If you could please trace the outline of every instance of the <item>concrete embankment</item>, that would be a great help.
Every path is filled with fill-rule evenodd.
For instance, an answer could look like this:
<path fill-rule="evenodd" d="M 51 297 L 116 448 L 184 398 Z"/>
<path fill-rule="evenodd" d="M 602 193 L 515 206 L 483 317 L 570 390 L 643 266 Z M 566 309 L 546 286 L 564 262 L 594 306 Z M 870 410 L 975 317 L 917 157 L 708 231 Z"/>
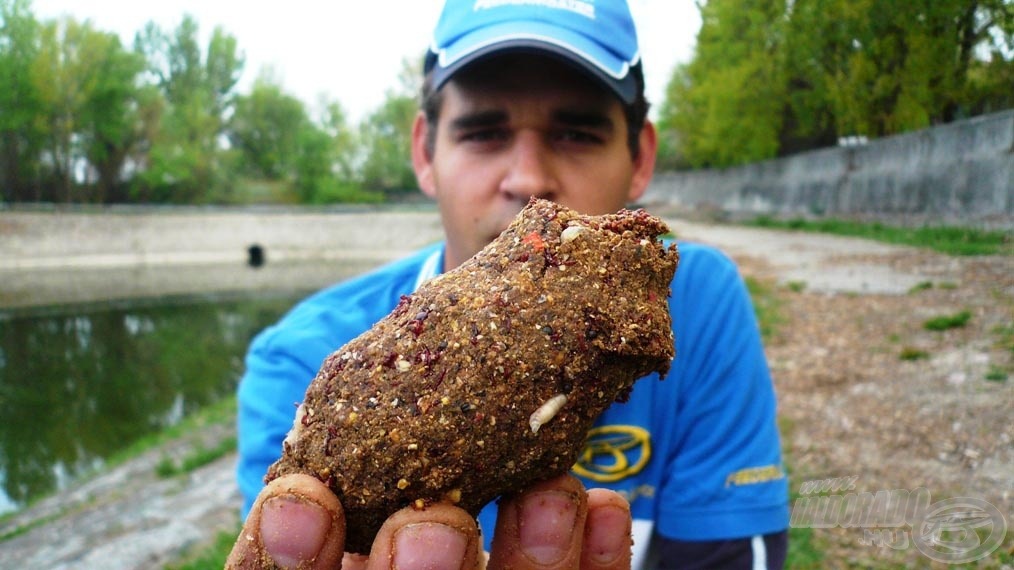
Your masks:
<path fill-rule="evenodd" d="M 314 289 L 407 253 L 441 238 L 439 219 L 434 207 L 374 208 L 331 210 L 291 208 L 174 208 L 119 207 L 90 210 L 41 210 L 19 209 L 0 212 L 0 307 L 21 307 L 106 300 L 114 289 L 118 298 L 152 297 L 191 293 Z M 258 267 L 251 266 L 251 248 L 259 248 L 262 264 Z"/>
<path fill-rule="evenodd" d="M 829 216 L 887 220 L 892 223 L 961 225 L 1014 229 L 1014 110 L 1002 112 L 855 145 L 824 149 L 732 168 L 667 173 L 656 176 L 644 200 L 692 212 L 743 217 L 760 215 L 817 217 Z"/>

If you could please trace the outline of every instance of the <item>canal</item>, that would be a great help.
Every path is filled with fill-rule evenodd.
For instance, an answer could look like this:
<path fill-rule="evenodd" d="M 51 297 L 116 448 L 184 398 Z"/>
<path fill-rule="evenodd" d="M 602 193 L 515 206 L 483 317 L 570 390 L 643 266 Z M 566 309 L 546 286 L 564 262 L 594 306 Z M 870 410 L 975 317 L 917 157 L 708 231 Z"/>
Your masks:
<path fill-rule="evenodd" d="M 233 396 L 243 369 L 243 357 L 250 340 L 306 294 L 363 272 L 437 240 L 442 235 L 435 209 L 428 206 L 400 206 L 384 208 L 202 208 L 0 209 L 0 515 L 22 508 L 36 498 L 62 489 L 105 466 L 109 460 L 143 438 L 175 425 L 195 410 Z"/>
<path fill-rule="evenodd" d="M 139 439 L 169 427 L 197 409 L 232 396 L 243 371 L 243 355 L 252 336 L 274 321 L 308 290 L 284 292 L 192 295 L 16 310 L 0 311 L 0 514 L 20 508 L 33 499 L 62 488 L 79 477 L 101 468 L 105 461 Z"/>

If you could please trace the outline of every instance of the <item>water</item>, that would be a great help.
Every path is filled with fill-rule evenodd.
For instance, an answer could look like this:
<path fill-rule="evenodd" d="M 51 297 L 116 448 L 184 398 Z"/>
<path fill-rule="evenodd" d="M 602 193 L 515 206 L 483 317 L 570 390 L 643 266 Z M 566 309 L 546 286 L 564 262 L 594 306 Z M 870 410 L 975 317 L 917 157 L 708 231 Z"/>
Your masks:
<path fill-rule="evenodd" d="M 0 513 L 18 509 L 34 498 L 64 487 L 75 478 L 102 465 L 106 459 L 145 436 L 169 427 L 196 409 L 232 395 L 243 370 L 242 359 L 251 337 L 275 320 L 306 292 L 220 296 L 180 296 L 171 298 L 14 311 L 0 312 Z"/>

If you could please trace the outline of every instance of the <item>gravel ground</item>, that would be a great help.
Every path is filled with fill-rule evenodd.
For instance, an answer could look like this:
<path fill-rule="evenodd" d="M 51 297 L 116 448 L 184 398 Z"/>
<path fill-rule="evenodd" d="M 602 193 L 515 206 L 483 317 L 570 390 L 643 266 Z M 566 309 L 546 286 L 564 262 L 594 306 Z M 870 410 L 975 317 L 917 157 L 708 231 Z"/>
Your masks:
<path fill-rule="evenodd" d="M 781 416 L 794 491 L 803 481 L 855 476 L 856 491 L 927 488 L 935 501 L 953 497 L 975 497 L 991 502 L 1013 525 L 1014 489 L 1014 379 L 988 380 L 999 372 L 1014 376 L 1009 332 L 1014 322 L 1014 257 L 954 258 L 916 249 L 882 245 L 864 240 L 695 223 L 670 220 L 677 236 L 718 245 L 738 262 L 744 274 L 769 285 L 777 297 L 783 319 L 766 345 L 779 395 Z M 0 522 L 0 545 L 0 569 L 157 568 L 210 541 L 218 531 L 235 531 L 239 497 L 232 478 L 235 457 L 230 455 L 196 471 L 165 480 L 157 478 L 154 468 L 164 455 L 181 456 L 200 443 L 208 447 L 235 432 L 227 424 L 153 451 Z M 861 529 L 815 529 L 814 538 L 829 555 L 822 567 L 875 567 L 887 561 L 906 566 L 928 567 L 931 562 L 914 548 L 899 550 L 863 545 Z M 926 319 L 964 310 L 973 314 L 967 326 L 937 333 L 923 329 Z M 926 357 L 907 361 L 900 354 L 917 352 Z M 1000 568 L 996 553 L 984 565 Z M 1002 548 L 1011 549 L 1011 537 Z"/>
<path fill-rule="evenodd" d="M 783 320 L 766 346 L 777 388 L 786 454 L 793 470 L 792 489 L 798 491 L 802 482 L 848 477 L 855 478 L 854 493 L 927 488 L 934 502 L 967 496 L 988 501 L 1005 517 L 1008 530 L 1014 523 L 1014 388 L 1014 257 L 951 257 L 922 250 L 882 245 L 860 240 L 729 227 L 683 226 L 683 233 L 717 243 L 736 259 L 744 273 L 776 286 Z M 914 547 L 898 549 L 863 544 L 864 529 L 814 529 L 814 537 L 827 553 L 825 568 L 928 567 L 932 562 Z M 968 310 L 972 314 L 967 326 L 938 332 L 923 328 L 928 319 Z M 1014 532 L 1007 532 L 1005 543 L 993 555 L 977 562 L 975 567 L 1009 568 L 1014 549 Z M 912 360 L 902 359 L 902 353 L 926 355 Z"/>

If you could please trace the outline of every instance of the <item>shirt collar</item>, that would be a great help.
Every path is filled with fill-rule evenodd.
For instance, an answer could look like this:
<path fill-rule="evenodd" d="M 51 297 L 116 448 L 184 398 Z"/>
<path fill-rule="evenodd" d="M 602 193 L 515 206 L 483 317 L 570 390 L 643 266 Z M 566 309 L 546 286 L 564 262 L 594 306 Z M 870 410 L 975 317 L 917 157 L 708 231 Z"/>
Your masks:
<path fill-rule="evenodd" d="M 439 247 L 427 257 L 421 267 L 412 291 L 416 291 L 424 283 L 440 274 L 443 266 L 443 261 L 444 247 Z"/>

